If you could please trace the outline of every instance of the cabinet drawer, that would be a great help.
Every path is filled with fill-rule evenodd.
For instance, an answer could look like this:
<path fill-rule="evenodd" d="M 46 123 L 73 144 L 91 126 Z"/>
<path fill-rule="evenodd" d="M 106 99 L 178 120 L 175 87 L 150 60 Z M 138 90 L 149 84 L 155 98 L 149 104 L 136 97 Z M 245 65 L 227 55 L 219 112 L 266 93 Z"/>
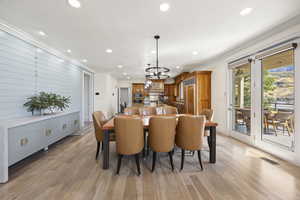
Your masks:
<path fill-rule="evenodd" d="M 9 165 L 11 165 L 38 151 L 42 149 L 44 146 L 43 133 L 44 127 L 43 129 L 44 123 L 38 123 L 36 124 L 31 124 L 14 128 L 8 129 L 8 143 Z"/>
<path fill-rule="evenodd" d="M 69 122 L 68 122 L 70 126 L 70 130 L 72 134 L 73 133 L 79 130 L 80 126 L 79 115 L 78 113 L 71 115 L 69 119 Z"/>
<path fill-rule="evenodd" d="M 47 121 L 43 130 L 43 137 L 45 141 L 46 146 L 47 146 L 54 143 L 60 139 L 61 139 L 61 136 L 58 125 L 59 123 L 59 119 L 52 119 L 48 121 Z"/>

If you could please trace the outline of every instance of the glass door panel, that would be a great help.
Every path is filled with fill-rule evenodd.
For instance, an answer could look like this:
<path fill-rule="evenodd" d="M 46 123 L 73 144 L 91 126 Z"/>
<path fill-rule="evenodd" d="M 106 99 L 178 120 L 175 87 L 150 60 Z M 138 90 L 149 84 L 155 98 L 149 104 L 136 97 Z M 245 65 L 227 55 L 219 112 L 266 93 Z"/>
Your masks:
<path fill-rule="evenodd" d="M 293 150 L 294 142 L 294 105 L 295 101 L 294 92 L 294 82 L 295 84 L 294 76 L 295 72 L 294 61 L 294 50 L 291 50 L 267 57 L 262 59 L 262 84 L 263 82 L 262 93 L 262 140 L 274 143 L 280 146 Z"/>
<path fill-rule="evenodd" d="M 251 127 L 251 64 L 249 63 L 250 64 L 245 64 L 240 66 L 233 69 L 232 70 L 232 103 L 231 101 L 232 109 L 232 128 L 233 130 L 243 134 L 250 135 Z"/>

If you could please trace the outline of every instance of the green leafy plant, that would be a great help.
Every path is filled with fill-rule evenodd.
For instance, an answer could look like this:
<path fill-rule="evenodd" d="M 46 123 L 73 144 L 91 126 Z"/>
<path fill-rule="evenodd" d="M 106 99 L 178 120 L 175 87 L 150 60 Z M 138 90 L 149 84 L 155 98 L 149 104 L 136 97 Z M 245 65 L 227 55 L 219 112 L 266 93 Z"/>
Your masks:
<path fill-rule="evenodd" d="M 27 111 L 32 112 L 32 115 L 37 109 L 37 111 L 48 110 L 52 113 L 53 113 L 58 110 L 62 111 L 67 108 L 69 107 L 70 101 L 70 97 L 66 97 L 52 93 L 40 92 L 39 94 L 28 98 L 28 100 L 24 105 L 26 108 L 27 106 Z"/>

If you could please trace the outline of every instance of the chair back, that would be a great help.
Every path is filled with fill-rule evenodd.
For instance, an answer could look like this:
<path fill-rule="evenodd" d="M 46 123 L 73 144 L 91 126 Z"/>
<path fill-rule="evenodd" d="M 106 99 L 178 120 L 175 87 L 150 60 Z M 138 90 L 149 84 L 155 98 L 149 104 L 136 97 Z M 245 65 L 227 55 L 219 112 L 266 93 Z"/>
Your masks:
<path fill-rule="evenodd" d="M 139 110 L 139 114 L 143 116 L 156 115 L 156 107 L 146 106 L 148 107 L 141 107 Z"/>
<path fill-rule="evenodd" d="M 164 109 L 164 114 L 178 114 L 178 111 L 176 107 L 169 106 L 165 106 Z"/>
<path fill-rule="evenodd" d="M 139 108 L 137 107 L 127 107 L 126 109 L 125 107 L 124 114 L 127 115 L 139 115 Z"/>
<path fill-rule="evenodd" d="M 188 115 L 190 116 L 180 116 L 178 121 L 177 130 L 175 141 L 176 145 L 181 148 L 187 150 L 192 150 L 190 151 L 197 150 L 201 150 L 203 145 L 204 132 L 205 128 L 205 123 L 206 121 L 205 116 L 201 115 L 197 116 L 193 115 Z"/>
<path fill-rule="evenodd" d="M 92 114 L 93 119 L 93 123 L 95 131 L 95 137 L 98 142 L 99 142 L 103 141 L 104 137 L 104 136 L 103 132 L 102 127 L 106 122 L 107 121 L 104 115 L 101 111 L 97 111 Z"/>
<path fill-rule="evenodd" d="M 214 111 L 211 109 L 202 109 L 200 113 L 198 114 L 200 115 L 204 115 L 205 116 L 207 121 L 212 121 L 213 119 Z"/>
<path fill-rule="evenodd" d="M 170 152 L 174 147 L 175 138 L 176 130 L 176 117 L 164 116 L 154 116 L 156 117 L 151 117 L 149 123 L 149 144 L 152 150 L 156 152 Z"/>
<path fill-rule="evenodd" d="M 139 153 L 142 151 L 144 144 L 144 137 L 143 122 L 140 118 L 136 117 L 126 116 L 119 116 L 114 119 L 115 130 L 116 138 L 116 150 L 118 154 L 126 155 L 130 155 Z"/>

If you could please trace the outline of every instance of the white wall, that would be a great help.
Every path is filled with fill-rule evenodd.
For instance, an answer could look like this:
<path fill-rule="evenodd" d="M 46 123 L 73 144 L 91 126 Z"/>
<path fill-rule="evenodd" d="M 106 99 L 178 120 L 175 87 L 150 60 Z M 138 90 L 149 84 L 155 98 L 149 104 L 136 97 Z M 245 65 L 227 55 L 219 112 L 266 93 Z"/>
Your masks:
<path fill-rule="evenodd" d="M 212 107 L 215 111 L 214 121 L 219 122 L 218 131 L 231 136 L 231 128 L 229 128 L 228 103 L 229 88 L 228 71 L 228 62 L 252 53 L 269 46 L 296 36 L 300 36 L 300 23 L 299 16 L 296 24 L 294 19 L 292 21 L 274 29 L 255 39 L 243 45 L 236 47 L 236 49 L 228 52 L 227 53 L 205 63 L 204 66 L 213 71 L 212 76 Z M 297 69 L 300 65 L 299 58 L 300 50 L 298 46 L 297 52 L 298 56 L 298 62 L 296 58 L 296 74 L 295 73 L 296 86 L 295 90 L 296 94 L 296 107 L 295 114 L 296 112 L 295 131 L 295 142 L 296 148 L 294 153 L 286 150 L 275 147 L 273 145 L 264 143 L 256 144 L 256 146 L 277 156 L 294 163 L 300 165 L 300 117 L 300 104 L 298 103 L 300 98 L 300 87 L 298 81 L 300 78 L 300 70 Z M 197 71 L 197 68 L 192 69 Z M 290 23 L 289 27 L 286 26 Z M 202 68 L 198 68 L 199 71 Z"/>
<path fill-rule="evenodd" d="M 8 32 L 1 31 L 1 25 L 0 27 L 0 111 L 0 120 L 3 120 L 22 117 L 31 115 L 23 106 L 27 98 L 42 91 L 56 93 L 64 96 L 71 97 L 71 102 L 70 107 L 66 110 L 73 111 L 81 111 L 82 107 L 82 92 L 81 88 L 83 71 L 81 67 L 74 64 L 69 59 L 62 58 L 49 52 L 45 49 L 42 50 L 26 39 L 15 36 L 13 29 Z"/>
<path fill-rule="evenodd" d="M 117 111 L 117 80 L 110 75 L 111 74 L 103 73 L 96 73 L 94 77 L 94 110 L 97 111 L 99 110 L 103 112 L 108 118 L 113 116 Z M 100 95 L 95 95 L 96 91 L 100 93 Z"/>

